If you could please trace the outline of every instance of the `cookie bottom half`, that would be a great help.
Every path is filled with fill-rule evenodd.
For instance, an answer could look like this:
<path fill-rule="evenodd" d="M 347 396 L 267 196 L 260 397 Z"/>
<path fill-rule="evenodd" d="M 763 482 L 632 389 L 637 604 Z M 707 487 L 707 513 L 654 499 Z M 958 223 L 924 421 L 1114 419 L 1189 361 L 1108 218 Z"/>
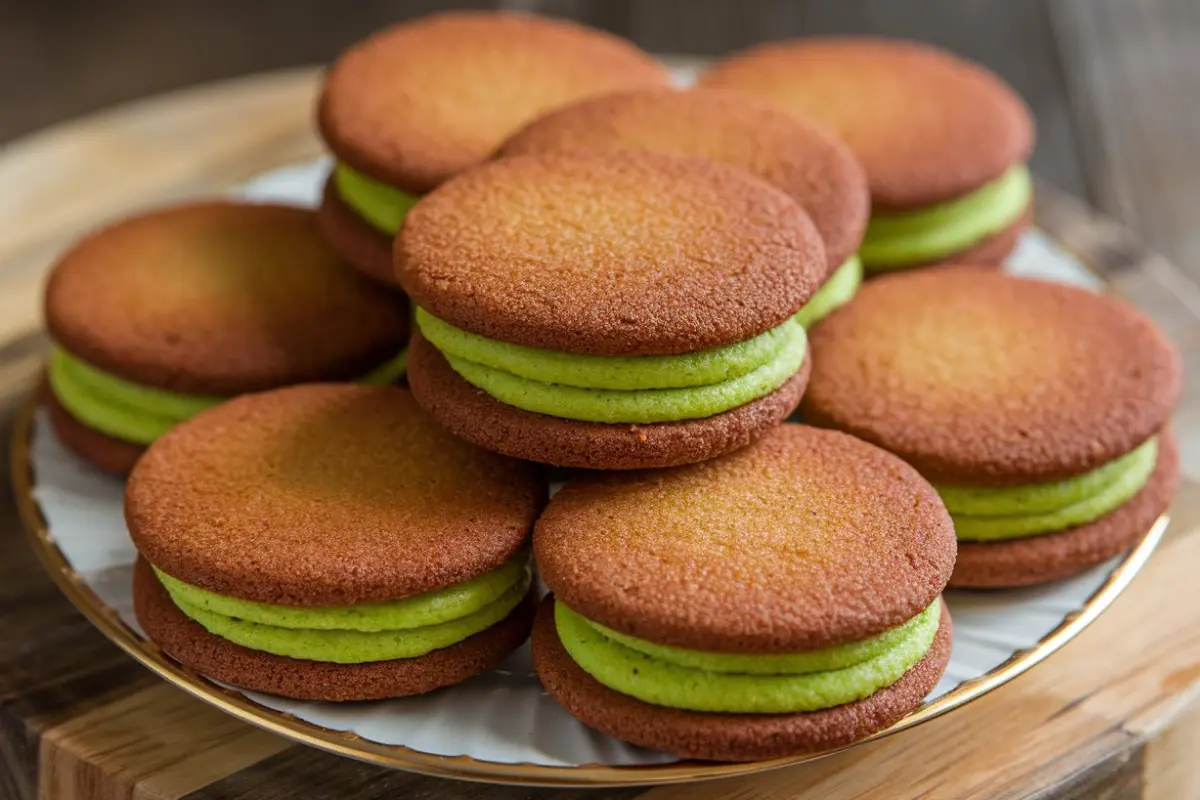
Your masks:
<path fill-rule="evenodd" d="M 949 585 L 958 588 L 1001 588 L 1026 586 L 1067 578 L 1114 557 L 1136 545 L 1149 531 L 1155 522 L 1169 507 L 1178 486 L 1180 475 L 1178 446 L 1169 433 L 1165 431 L 1159 436 L 1156 465 L 1147 482 L 1130 500 L 1095 520 L 1059 532 L 992 542 L 960 542 L 956 564 Z"/>
<path fill-rule="evenodd" d="M 246 648 L 210 633 L 178 609 L 146 560 L 139 559 L 134 568 L 133 592 L 135 615 L 148 636 L 173 659 L 205 676 L 240 688 L 304 700 L 333 701 L 369 700 L 422 694 L 461 682 L 495 667 L 524 642 L 529 634 L 536 606 L 532 590 L 508 616 L 494 625 L 458 643 L 418 657 L 352 664 L 342 664 L 289 658 Z"/>
<path fill-rule="evenodd" d="M 588 726 L 632 744 L 662 750 L 682 757 L 720 761 L 752 761 L 784 757 L 844 746 L 888 727 L 914 710 L 935 687 L 949 662 L 953 626 L 943 605 L 939 631 L 925 656 L 896 682 L 861 700 L 814 712 L 783 714 L 751 714 L 698 712 L 653 705 L 609 689 L 585 672 L 566 652 L 555 625 L 553 599 L 547 598 L 539 607 L 532 640 L 534 666 L 547 692 L 574 716 Z"/>
<path fill-rule="evenodd" d="M 729 411 L 701 419 L 645 424 L 618 424 L 576 421 L 525 411 L 503 403 L 471 385 L 454 371 L 443 355 L 419 334 L 410 345 L 408 371 L 410 385 L 418 401 L 439 423 L 461 438 L 504 455 L 558 466 L 591 469 L 635 469 L 674 466 L 702 461 L 745 447 L 787 418 L 798 405 L 811 371 L 811 358 L 806 358 L 799 371 L 775 391 Z"/>

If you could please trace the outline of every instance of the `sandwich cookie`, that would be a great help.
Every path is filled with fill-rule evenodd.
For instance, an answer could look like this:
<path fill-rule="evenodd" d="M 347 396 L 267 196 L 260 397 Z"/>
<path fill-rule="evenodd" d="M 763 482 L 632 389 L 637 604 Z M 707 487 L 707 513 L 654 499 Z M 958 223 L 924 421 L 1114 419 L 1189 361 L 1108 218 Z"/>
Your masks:
<path fill-rule="evenodd" d="M 234 395 L 305 382 L 346 379 L 385 385 L 402 377 L 410 317 L 402 294 L 379 287 L 350 270 L 319 234 L 313 212 L 288 206 L 207 202 L 180 205 L 129 218 L 85 237 L 60 259 L 49 276 L 44 296 L 46 324 L 55 343 L 48 370 L 50 418 L 61 440 L 81 457 L 113 473 L 126 474 L 145 447 L 176 424 Z"/>
<path fill-rule="evenodd" d="M 331 243 L 353 264 L 378 281 L 394 284 L 390 243 L 408 210 L 420 196 L 456 174 L 487 159 L 512 132 L 550 109 L 593 95 L 631 88 L 669 85 L 669 75 L 652 57 L 616 36 L 563 20 L 481 11 L 454 11 L 393 26 L 351 47 L 329 69 L 319 101 L 317 119 L 320 132 L 337 161 L 327 184 L 319 213 L 322 230 Z"/>
<path fill-rule="evenodd" d="M 1034 127 L 1030 110 L 1008 85 L 985 69 L 932 46 L 906 41 L 869 38 L 831 37 L 761 45 L 725 60 L 700 79 L 701 86 L 736 90 L 772 103 L 789 112 L 829 125 L 852 149 L 867 172 L 873 207 L 860 255 L 869 273 L 954 261 L 983 265 L 1001 263 L 1031 220 L 1032 181 L 1024 164 L 1033 147 Z"/>
<path fill-rule="evenodd" d="M 710 458 L 748 444 L 787 417 L 799 401 L 809 372 L 805 330 L 796 317 L 826 272 L 821 240 L 805 212 L 791 198 L 740 169 L 706 160 L 633 153 L 523 156 L 499 160 L 459 176 L 431 193 L 410 214 L 396 242 L 397 270 L 404 288 L 418 306 L 409 381 L 419 402 L 456 435 L 505 454 L 564 467 L 622 469 L 676 465 Z"/>
<path fill-rule="evenodd" d="M 140 556 L 134 579 L 134 608 L 144 632 L 175 660 L 210 678 L 252 690 L 309 700 L 346 701 L 419 694 L 461 682 L 494 666 L 526 640 L 533 616 L 528 537 L 547 490 L 532 466 L 493 454 L 450 436 L 425 416 L 407 389 L 346 384 L 312 384 L 241 397 L 177 427 L 150 447 L 129 478 L 125 504 L 126 521 Z"/>
<path fill-rule="evenodd" d="M 622 740 L 689 758 L 726 761 L 762 760 L 838 747 L 886 728 L 920 705 L 942 675 L 950 656 L 951 626 L 939 595 L 953 569 L 956 545 L 951 520 L 933 488 L 911 467 L 885 451 L 841 433 L 786 423 L 739 453 L 679 469 L 598 475 L 567 484 L 551 501 L 535 527 L 534 549 L 541 576 L 552 593 L 539 608 L 532 641 L 535 669 L 548 692 L 581 722 Z"/>
<path fill-rule="evenodd" d="M 521 130 L 502 147 L 501 155 L 571 152 L 615 153 L 645 150 L 670 155 L 702 157 L 740 167 L 787 193 L 808 213 L 825 244 L 827 271 L 817 292 L 797 315 L 806 327 L 850 299 L 862 280 L 862 267 L 857 253 L 871 208 L 865 174 L 847 147 L 820 128 L 736 93 L 702 90 L 644 89 L 586 100 L 542 117 Z"/>
<path fill-rule="evenodd" d="M 867 284 L 854 300 L 817 326 L 812 333 L 815 367 L 802 411 L 807 421 L 844 430 L 898 454 L 934 483 L 953 517 L 960 542 L 958 563 L 951 586 L 998 587 L 1033 584 L 1070 576 L 1116 555 L 1136 544 L 1168 508 L 1179 474 L 1177 449 L 1165 427 L 1180 393 L 1181 365 L 1177 352 L 1163 334 L 1134 308 L 1116 299 L 1069 286 L 1008 276 L 981 268 L 956 267 L 888 277 Z"/>

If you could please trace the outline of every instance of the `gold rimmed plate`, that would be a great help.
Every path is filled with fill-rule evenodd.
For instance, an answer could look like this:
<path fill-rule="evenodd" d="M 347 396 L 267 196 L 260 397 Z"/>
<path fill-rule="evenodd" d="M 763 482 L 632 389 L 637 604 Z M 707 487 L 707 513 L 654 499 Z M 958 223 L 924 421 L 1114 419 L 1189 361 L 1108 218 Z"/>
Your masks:
<path fill-rule="evenodd" d="M 58 586 L 93 624 L 133 657 L 176 686 L 238 718 L 304 744 L 385 766 L 460 779 L 538 785 L 619 785 L 679 782 L 750 773 L 815 759 L 834 751 L 748 764 L 720 764 L 673 760 L 666 755 L 630 747 L 582 727 L 542 692 L 530 668 L 526 649 L 516 654 L 493 673 L 425 697 L 343 705 L 298 702 L 235 690 L 212 682 L 173 661 L 141 634 L 132 613 L 130 578 L 134 555 L 121 515 L 122 483 L 83 466 L 60 446 L 32 397 L 18 423 L 12 454 L 16 498 L 36 553 Z M 945 679 L 917 711 L 871 739 L 894 734 L 962 706 L 1005 683 L 1049 656 L 1096 619 L 1130 582 L 1154 550 L 1167 524 L 1164 516 L 1132 552 L 1073 579 L 1044 587 L 1002 592 L 950 592 L 947 597 L 955 623 L 955 647 Z M 329 165 L 318 160 L 267 173 L 239 190 L 245 197 L 311 203 Z M 1034 231 L 1013 257 L 1018 272 L 1098 285 L 1095 277 L 1045 235 Z"/>

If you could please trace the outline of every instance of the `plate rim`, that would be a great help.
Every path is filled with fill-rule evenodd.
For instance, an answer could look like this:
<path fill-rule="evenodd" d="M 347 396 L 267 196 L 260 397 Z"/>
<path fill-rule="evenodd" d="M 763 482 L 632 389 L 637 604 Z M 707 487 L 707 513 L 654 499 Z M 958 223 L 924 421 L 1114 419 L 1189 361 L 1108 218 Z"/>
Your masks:
<path fill-rule="evenodd" d="M 611 787 L 672 784 L 747 775 L 808 762 L 907 730 L 959 708 L 1013 680 L 1051 655 L 1093 623 L 1129 585 L 1156 549 L 1169 525 L 1169 511 L 1160 516 L 1135 548 L 1131 549 L 1081 607 L 1065 615 L 1060 623 L 1032 647 L 1018 651 L 988 673 L 962 683 L 884 730 L 848 745 L 813 753 L 754 762 L 726 763 L 685 760 L 663 764 L 546 766 L 527 762 L 495 762 L 464 755 L 442 755 L 371 741 L 351 732 L 327 728 L 259 704 L 235 689 L 225 688 L 171 659 L 153 642 L 138 635 L 94 591 L 71 566 L 58 546 L 33 491 L 36 483 L 32 452 L 32 436 L 41 393 L 37 388 L 23 404 L 15 422 L 10 452 L 12 487 L 23 530 L 42 567 L 63 594 L 88 621 L 120 649 L 168 683 L 242 721 L 292 741 L 356 760 L 436 777 L 499 784 L 551 787 Z"/>

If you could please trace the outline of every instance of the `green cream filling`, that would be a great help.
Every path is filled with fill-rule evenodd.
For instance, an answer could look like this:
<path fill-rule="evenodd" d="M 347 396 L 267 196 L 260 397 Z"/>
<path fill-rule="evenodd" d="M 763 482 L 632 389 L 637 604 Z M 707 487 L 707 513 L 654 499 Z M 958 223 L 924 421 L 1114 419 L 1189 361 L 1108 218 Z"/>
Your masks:
<path fill-rule="evenodd" d="M 522 553 L 499 568 L 457 585 L 409 597 L 354 606 L 302 607 L 265 604 L 217 594 L 175 579 L 155 569 L 160 581 L 173 597 L 193 608 L 223 616 L 280 628 L 320 630 L 353 630 L 367 633 L 418 628 L 440 624 L 471 615 L 498 600 L 514 586 L 520 584 L 529 566 L 529 553 Z"/>
<path fill-rule="evenodd" d="M 459 329 L 417 307 L 416 320 L 423 336 L 446 356 L 468 361 L 534 381 L 575 387 L 625 391 L 703 386 L 727 381 L 747 374 L 767 363 L 795 341 L 794 325 L 790 322 L 738 343 L 686 354 L 649 356 L 603 356 L 569 353 L 497 341 Z"/>
<path fill-rule="evenodd" d="M 407 213 L 420 198 L 373 179 L 339 162 L 334 169 L 334 182 L 338 195 L 344 203 L 372 226 L 390 237 L 397 233 Z"/>
<path fill-rule="evenodd" d="M 845 261 L 829 278 L 798 313 L 795 318 L 807 329 L 837 309 L 849 302 L 857 292 L 863 280 L 863 269 L 861 259 L 855 254 Z"/>
<path fill-rule="evenodd" d="M 867 639 L 813 651 L 783 654 L 742 654 L 705 652 L 659 644 L 618 632 L 579 616 L 582 621 L 610 640 L 655 659 L 691 669 L 717 673 L 761 674 L 766 675 L 791 675 L 838 670 L 873 659 L 902 644 L 921 625 L 930 623 L 928 617 L 938 617 L 941 611 L 936 602 L 920 614 L 902 625 Z"/>
<path fill-rule="evenodd" d="M 1012 168 L 999 178 L 968 194 L 950 201 L 910 212 L 874 214 L 870 219 L 860 253 L 867 270 L 886 270 L 943 258 L 966 249 L 1011 225 L 1022 215 L 1032 199 L 1032 181 L 1026 165 L 1019 165 Z"/>
<path fill-rule="evenodd" d="M 1145 486 L 1154 470 L 1157 459 L 1157 438 L 1152 438 L 1128 454 L 1085 474 L 1063 481 L 999 489 L 938 486 L 938 490 L 954 521 L 959 540 L 983 541 L 1019 538 L 1059 531 L 1094 521 L 1129 501 Z"/>
<path fill-rule="evenodd" d="M 896 681 L 923 658 L 933 644 L 940 622 L 940 600 L 898 630 L 886 647 L 865 646 L 858 661 L 845 664 L 847 646 L 809 653 L 753 657 L 718 653 L 700 653 L 639 641 L 636 647 L 628 646 L 631 637 L 611 638 L 608 630 L 586 620 L 561 603 L 555 603 L 555 618 L 558 635 L 571 658 L 597 681 L 613 690 L 654 705 L 704 712 L 747 713 L 799 713 L 829 708 L 865 698 Z M 782 672 L 742 671 L 750 662 L 805 667 L 826 663 L 845 663 L 838 667 L 816 671 Z M 717 670 L 694 666 L 697 657 Z M 825 652 L 842 651 L 841 655 L 830 658 Z"/>
<path fill-rule="evenodd" d="M 347 664 L 414 658 L 455 644 L 500 622 L 523 600 L 533 578 L 524 558 L 510 562 L 497 571 L 456 587 L 400 600 L 341 608 L 288 608 L 223 597 L 169 578 L 156 571 L 173 602 L 184 614 L 212 634 L 253 650 L 303 660 Z M 250 609 L 255 619 L 279 619 L 288 625 L 274 625 L 224 613 L 215 609 Z M 212 597 L 221 597 L 217 604 L 211 602 Z"/>
<path fill-rule="evenodd" d="M 418 308 L 417 321 L 423 333 L 443 354 L 452 368 L 464 379 L 503 403 L 532 412 L 563 418 L 608 423 L 650 423 L 708 417 L 748 403 L 777 389 L 801 367 L 808 347 L 803 326 L 794 318 L 766 333 L 736 344 L 694 353 L 663 356 L 616 357 L 570 354 L 495 341 L 456 328 Z"/>
<path fill-rule="evenodd" d="M 191 395 L 173 392 L 133 383 L 103 371 L 74 357 L 61 348 L 55 347 L 51 354 L 48 372 L 48 378 L 55 397 L 72 416 L 88 427 L 115 438 L 138 444 L 148 445 L 176 425 L 228 399 L 223 397 Z M 375 385 L 387 385 L 399 379 L 404 373 L 406 350 L 360 378 L 358 382 Z"/>

